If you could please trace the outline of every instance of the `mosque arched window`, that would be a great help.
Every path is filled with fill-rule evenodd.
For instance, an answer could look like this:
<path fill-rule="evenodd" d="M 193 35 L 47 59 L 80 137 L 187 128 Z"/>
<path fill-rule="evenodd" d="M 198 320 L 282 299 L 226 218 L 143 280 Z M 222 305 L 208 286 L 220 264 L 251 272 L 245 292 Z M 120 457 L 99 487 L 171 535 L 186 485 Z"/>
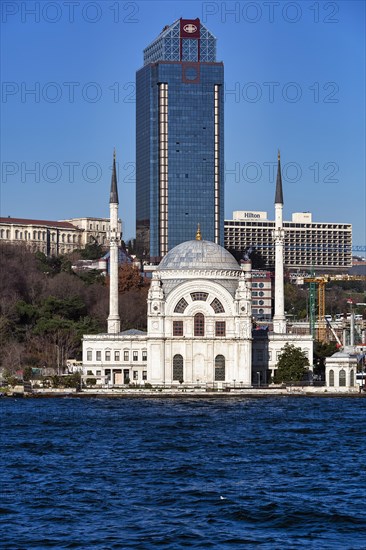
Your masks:
<path fill-rule="evenodd" d="M 206 301 L 208 296 L 208 293 L 204 292 L 192 292 L 191 295 L 192 301 Z"/>
<path fill-rule="evenodd" d="M 188 305 L 188 302 L 184 299 L 186 298 L 181 298 L 176 305 L 174 311 L 176 313 L 184 313 L 185 310 Z"/>
<path fill-rule="evenodd" d="M 353 368 L 350 372 L 350 386 L 354 386 L 354 371 Z"/>
<path fill-rule="evenodd" d="M 175 354 L 173 358 L 173 374 L 172 379 L 176 381 L 176 380 L 184 382 L 183 381 L 183 359 L 182 355 L 178 354 Z"/>
<path fill-rule="evenodd" d="M 334 372 L 335 371 L 331 370 L 329 372 L 329 386 L 334 386 Z"/>
<path fill-rule="evenodd" d="M 339 372 L 339 386 L 346 386 L 346 373 L 344 369 L 341 369 Z"/>
<path fill-rule="evenodd" d="M 224 308 L 221 302 L 217 298 L 213 298 L 215 299 L 210 304 L 216 314 L 219 313 L 224 313 Z"/>
<path fill-rule="evenodd" d="M 225 381 L 225 357 L 222 355 L 217 355 L 215 359 L 215 381 Z"/>
<path fill-rule="evenodd" d="M 194 317 L 194 336 L 204 336 L 205 334 L 205 319 L 203 314 L 201 313 L 197 313 Z"/>

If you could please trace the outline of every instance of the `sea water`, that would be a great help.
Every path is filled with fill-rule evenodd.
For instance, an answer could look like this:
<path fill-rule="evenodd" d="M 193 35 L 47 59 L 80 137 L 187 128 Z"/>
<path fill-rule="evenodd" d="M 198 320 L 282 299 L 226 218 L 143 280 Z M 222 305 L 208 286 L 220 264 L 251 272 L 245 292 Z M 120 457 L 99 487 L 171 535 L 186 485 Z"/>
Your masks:
<path fill-rule="evenodd" d="M 20 399 L 5 398 L 1 400 L 1 549 L 39 549 L 221 549 L 249 548 L 274 549 L 366 549 L 365 459 L 366 455 L 366 399 L 345 397 L 273 397 L 257 399 L 240 397 L 227 399 L 54 398 Z"/>

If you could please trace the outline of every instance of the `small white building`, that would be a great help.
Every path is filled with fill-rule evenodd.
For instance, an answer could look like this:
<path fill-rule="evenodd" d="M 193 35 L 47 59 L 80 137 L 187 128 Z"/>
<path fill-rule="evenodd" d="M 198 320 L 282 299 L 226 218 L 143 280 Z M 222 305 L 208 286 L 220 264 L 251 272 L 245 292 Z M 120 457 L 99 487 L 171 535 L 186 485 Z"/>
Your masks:
<path fill-rule="evenodd" d="M 347 347 L 343 350 L 337 352 L 330 357 L 326 358 L 326 386 L 333 388 L 338 391 L 348 391 L 353 388 L 358 392 L 358 388 L 356 384 L 357 360 L 357 355 L 354 349 L 355 348 Z"/>

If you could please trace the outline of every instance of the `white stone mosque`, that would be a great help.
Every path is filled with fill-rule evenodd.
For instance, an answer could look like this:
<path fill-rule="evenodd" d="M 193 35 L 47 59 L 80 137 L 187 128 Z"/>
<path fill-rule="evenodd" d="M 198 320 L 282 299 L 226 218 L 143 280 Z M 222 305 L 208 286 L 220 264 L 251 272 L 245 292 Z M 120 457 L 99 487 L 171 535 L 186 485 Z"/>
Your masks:
<path fill-rule="evenodd" d="M 276 225 L 274 233 L 275 255 L 275 307 L 272 333 L 267 330 L 253 330 L 251 310 L 251 261 L 243 261 L 240 266 L 233 256 L 221 246 L 202 239 L 199 227 L 195 239 L 180 244 L 168 252 L 153 274 L 147 301 L 147 332 L 136 330 L 120 331 L 120 322 L 118 306 L 118 249 L 121 237 L 117 230 L 118 212 L 118 195 L 115 158 L 114 154 L 110 199 L 110 307 L 107 333 L 83 336 L 83 374 L 95 377 L 99 383 L 108 383 L 112 386 L 130 383 L 172 386 L 177 385 L 248 387 L 267 383 L 275 369 L 279 354 L 286 343 L 294 344 L 305 352 L 311 366 L 313 359 L 313 340 L 311 335 L 292 335 L 287 332 L 284 304 L 284 275 L 283 254 L 284 248 L 283 209 L 283 197 L 280 158 L 279 154 L 275 198 L 275 213 Z"/>

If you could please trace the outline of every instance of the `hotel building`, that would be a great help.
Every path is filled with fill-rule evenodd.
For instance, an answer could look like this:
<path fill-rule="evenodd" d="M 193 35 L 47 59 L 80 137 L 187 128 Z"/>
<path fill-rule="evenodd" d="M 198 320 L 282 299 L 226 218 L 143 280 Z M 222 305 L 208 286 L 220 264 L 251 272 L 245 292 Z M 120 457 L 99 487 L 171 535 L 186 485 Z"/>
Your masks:
<path fill-rule="evenodd" d="M 144 50 L 144 65 L 136 74 L 136 241 L 138 255 L 148 257 L 152 263 L 157 263 L 173 247 L 192 238 L 199 223 L 206 240 L 223 245 L 224 207 L 224 187 L 223 174 L 224 152 L 224 120 L 223 97 L 224 70 L 223 63 L 216 60 L 216 39 L 198 19 L 179 19 L 171 25 L 166 26 L 155 40 Z"/>
<path fill-rule="evenodd" d="M 348 223 L 313 222 L 311 213 L 292 213 L 292 221 L 283 221 L 284 237 L 284 264 L 287 269 L 309 269 L 313 267 L 317 270 L 348 270 L 352 265 L 352 225 Z M 266 268 L 273 268 L 275 264 L 275 248 L 273 242 L 273 232 L 275 228 L 275 221 L 268 220 L 267 212 L 259 211 L 233 211 L 233 220 L 225 220 L 225 248 L 231 251 L 242 252 L 254 249 L 262 256 Z"/>

